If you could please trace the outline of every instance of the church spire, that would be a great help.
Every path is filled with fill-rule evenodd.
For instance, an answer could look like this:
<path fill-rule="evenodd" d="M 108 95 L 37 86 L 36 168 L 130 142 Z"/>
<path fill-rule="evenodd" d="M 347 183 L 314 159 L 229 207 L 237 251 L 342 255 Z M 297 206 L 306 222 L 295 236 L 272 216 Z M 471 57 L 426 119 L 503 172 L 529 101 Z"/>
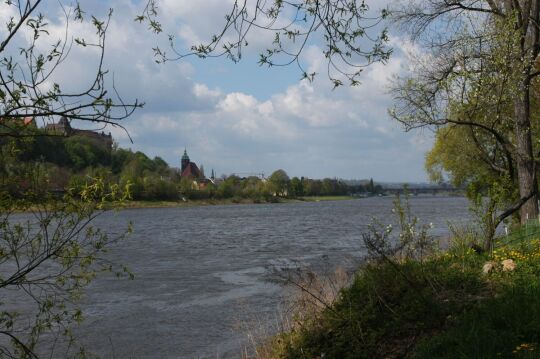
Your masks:
<path fill-rule="evenodd" d="M 187 153 L 187 151 L 185 148 L 184 153 L 184 154 L 181 159 L 181 170 L 182 172 L 186 169 L 190 162 L 190 159 Z"/>

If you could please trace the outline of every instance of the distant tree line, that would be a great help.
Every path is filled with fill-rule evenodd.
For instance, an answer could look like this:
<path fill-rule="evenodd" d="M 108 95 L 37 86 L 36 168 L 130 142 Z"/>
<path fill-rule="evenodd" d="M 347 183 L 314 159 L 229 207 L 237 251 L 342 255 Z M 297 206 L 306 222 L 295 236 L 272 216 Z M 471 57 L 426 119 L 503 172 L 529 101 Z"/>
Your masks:
<path fill-rule="evenodd" d="M 272 201 L 278 198 L 295 198 L 307 196 L 316 196 L 347 195 L 351 194 L 351 188 L 347 184 L 340 180 L 327 178 L 322 180 L 315 180 L 302 177 L 300 178 L 296 177 L 290 178 L 285 171 L 280 169 L 272 173 L 268 178 L 264 179 L 252 176 L 253 177 L 242 178 L 234 175 L 218 179 L 215 184 L 210 184 L 203 190 L 197 192 L 196 196 L 204 196 L 207 198 L 225 199 L 233 197 L 264 201 Z"/>
<path fill-rule="evenodd" d="M 182 177 L 179 169 L 170 167 L 161 157 L 150 158 L 142 152 L 119 148 L 116 144 L 109 148 L 93 138 L 82 136 L 40 136 L 29 138 L 2 138 L 0 143 L 3 150 L 16 148 L 16 162 L 22 166 L 38 162 L 48 174 L 48 189 L 59 191 L 68 190 L 78 191 L 95 178 L 100 177 L 108 184 L 119 184 L 121 188 L 129 188 L 130 196 L 133 200 L 226 199 L 248 199 L 258 202 L 269 202 L 276 201 L 280 198 L 297 198 L 307 196 L 341 196 L 362 193 L 373 194 L 382 193 L 381 185 L 375 185 L 372 180 L 364 184 L 349 185 L 344 181 L 336 178 L 314 179 L 303 177 L 290 178 L 284 170 L 276 170 L 268 178 L 229 176 L 223 176 L 212 182 L 199 183 L 193 178 Z M 13 176 L 17 170 L 13 168 Z M 19 187 L 24 184 L 22 179 Z"/>

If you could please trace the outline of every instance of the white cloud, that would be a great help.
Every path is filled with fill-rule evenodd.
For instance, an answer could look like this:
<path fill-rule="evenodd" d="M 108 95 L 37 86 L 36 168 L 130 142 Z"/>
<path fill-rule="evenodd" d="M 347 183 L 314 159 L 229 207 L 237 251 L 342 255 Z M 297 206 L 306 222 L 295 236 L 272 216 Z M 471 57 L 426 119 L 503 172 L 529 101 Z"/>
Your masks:
<path fill-rule="evenodd" d="M 210 89 L 207 85 L 198 83 L 193 84 L 193 92 L 198 98 L 209 99 L 214 99 L 219 98 L 222 94 L 220 90 L 216 89 Z"/>
<path fill-rule="evenodd" d="M 391 102 L 386 92 L 389 81 L 394 72 L 402 71 L 403 57 L 394 57 L 387 66 L 377 65 L 368 68 L 362 78 L 362 85 L 354 88 L 343 87 L 333 91 L 331 86 L 323 77 L 313 82 L 303 81 L 287 87 L 264 102 L 245 92 L 225 93 L 199 83 L 194 85 L 193 92 L 197 97 L 214 100 L 213 105 L 204 109 L 167 115 L 177 126 L 160 129 L 160 125 L 151 126 L 152 135 L 160 138 L 164 153 L 179 153 L 178 148 L 187 147 L 194 158 L 200 158 L 205 164 L 223 173 L 271 171 L 283 167 L 292 175 L 305 175 L 313 177 L 373 177 L 383 180 L 423 180 L 423 157 L 432 140 L 429 136 L 420 137 L 402 132 L 398 125 L 387 118 L 386 109 Z M 143 142 L 142 147 L 156 150 L 156 145 L 139 137 Z M 146 119 L 134 122 L 135 132 L 140 133 L 139 127 L 147 127 L 142 123 Z M 168 161 L 177 166 L 178 158 L 169 156 Z"/>
<path fill-rule="evenodd" d="M 258 101 L 252 96 L 241 93 L 232 93 L 226 95 L 224 99 L 218 104 L 218 108 L 226 112 L 237 112 L 237 113 L 245 111 L 250 111 L 254 108 Z"/>

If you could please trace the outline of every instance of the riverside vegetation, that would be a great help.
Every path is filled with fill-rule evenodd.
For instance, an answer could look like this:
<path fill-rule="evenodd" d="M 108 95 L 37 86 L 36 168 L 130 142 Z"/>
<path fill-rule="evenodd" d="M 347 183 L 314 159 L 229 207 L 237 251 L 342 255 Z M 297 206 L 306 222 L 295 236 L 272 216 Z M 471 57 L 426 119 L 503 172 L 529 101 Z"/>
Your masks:
<path fill-rule="evenodd" d="M 100 178 L 107 185 L 116 185 L 120 188 L 129 188 L 129 197 L 134 203 L 124 202 L 126 206 L 135 205 L 144 206 L 161 205 L 169 205 L 183 199 L 209 203 L 276 202 L 281 198 L 326 197 L 333 196 L 338 199 L 360 192 L 376 194 L 381 192 L 382 188 L 371 180 L 364 185 L 349 185 L 342 180 L 327 178 L 320 180 L 294 177 L 290 178 L 284 170 L 276 170 L 265 180 L 254 176 L 243 178 L 235 175 L 223 176 L 201 188 L 193 184 L 193 178 L 181 177 L 179 169 L 170 167 L 161 157 L 150 158 L 140 151 L 135 152 L 115 146 L 111 149 L 90 138 L 82 136 L 48 136 L 44 131 L 43 136 L 36 136 L 29 138 L 0 138 L 1 148 L 9 163 L 3 175 L 7 178 L 14 176 L 20 166 L 39 165 L 48 174 L 46 187 L 52 190 L 79 192 L 95 179 Z M 9 190 L 14 195 L 28 184 L 28 179 L 24 179 L 19 182 L 11 184 Z"/>
<path fill-rule="evenodd" d="M 420 225 L 417 219 L 411 216 L 408 207 L 398 198 L 396 202 L 396 212 L 399 220 L 398 235 L 394 236 L 395 228 L 374 221 L 368 233 L 363 234 L 363 241 L 368 251 L 368 260 L 350 279 L 344 280 L 342 274 L 328 278 L 319 278 L 311 273 L 291 277 L 287 280 L 298 289 L 292 317 L 285 319 L 280 333 L 268 339 L 255 342 L 254 350 L 256 358 L 494 358 L 499 357 L 538 358 L 540 353 L 540 227 L 537 222 L 532 222 L 514 231 L 512 235 L 497 240 L 494 251 L 482 251 L 477 242 L 479 237 L 475 231 L 453 229 L 453 237 L 446 251 L 441 251 L 433 238 L 429 236 L 429 225 Z"/>

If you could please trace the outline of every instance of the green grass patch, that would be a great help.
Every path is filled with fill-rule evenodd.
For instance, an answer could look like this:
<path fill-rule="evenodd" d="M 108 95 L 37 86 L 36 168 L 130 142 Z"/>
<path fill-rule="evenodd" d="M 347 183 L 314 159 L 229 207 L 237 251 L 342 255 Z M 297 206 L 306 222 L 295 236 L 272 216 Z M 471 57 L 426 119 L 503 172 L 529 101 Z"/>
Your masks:
<path fill-rule="evenodd" d="M 499 357 L 506 358 L 512 357 L 525 358 L 540 358 L 539 346 L 540 340 L 540 288 L 536 285 L 517 285 L 507 288 L 496 296 L 480 302 L 475 306 L 457 318 L 456 324 L 443 333 L 432 338 L 426 340 L 417 346 L 415 358 L 495 358 Z"/>
<path fill-rule="evenodd" d="M 532 240 L 540 238 L 540 225 L 539 221 L 535 219 L 536 220 L 529 220 L 526 224 L 522 225 L 515 229 L 511 229 L 509 235 L 500 238 L 500 240 L 495 244 L 495 248 L 507 247 L 509 246 L 513 247 L 520 246 L 526 244 Z"/>
<path fill-rule="evenodd" d="M 298 325 L 293 331 L 281 335 L 276 342 L 281 345 L 276 357 L 283 358 L 351 358 L 402 357 L 411 353 L 415 343 L 427 335 L 432 335 L 447 326 L 452 314 L 460 313 L 473 306 L 476 301 L 485 296 L 489 288 L 470 268 L 457 271 L 449 260 L 436 260 L 423 263 L 411 261 L 394 266 L 390 264 L 371 264 L 362 269 L 356 276 L 351 286 L 341 292 L 340 298 L 330 307 L 324 310 L 317 316 Z"/>

